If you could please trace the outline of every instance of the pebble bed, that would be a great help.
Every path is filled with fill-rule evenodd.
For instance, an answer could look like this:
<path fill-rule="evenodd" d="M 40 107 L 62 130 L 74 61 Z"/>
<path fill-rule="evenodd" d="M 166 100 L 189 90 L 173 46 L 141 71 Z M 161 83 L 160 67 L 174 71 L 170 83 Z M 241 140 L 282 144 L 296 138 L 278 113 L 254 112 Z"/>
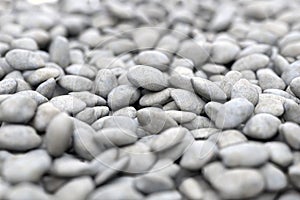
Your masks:
<path fill-rule="evenodd" d="M 23 0 L 10 1 L 0 0 L 0 9 L 0 200 L 132 200 L 136 199 L 157 200 L 218 200 L 227 199 L 270 200 L 300 200 L 300 76 L 300 2 L 296 0 L 163 0 L 134 0 L 130 1 L 102 0 L 62 0 L 57 3 L 34 6 Z"/>

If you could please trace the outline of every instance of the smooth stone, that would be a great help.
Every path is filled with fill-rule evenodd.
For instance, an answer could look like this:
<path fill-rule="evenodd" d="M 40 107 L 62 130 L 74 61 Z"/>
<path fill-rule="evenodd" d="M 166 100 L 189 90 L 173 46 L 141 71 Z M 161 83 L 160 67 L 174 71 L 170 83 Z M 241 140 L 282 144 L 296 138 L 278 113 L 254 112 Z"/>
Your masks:
<path fill-rule="evenodd" d="M 185 123 L 187 123 L 191 121 L 196 118 L 197 115 L 195 113 L 182 111 L 173 110 L 169 110 L 164 112 L 176 121 L 176 122 L 180 124 Z"/>
<path fill-rule="evenodd" d="M 5 179 L 6 180 L 11 183 L 28 182 L 38 182 L 43 175 L 50 169 L 51 163 L 51 159 L 47 152 L 43 150 L 34 150 L 25 154 L 21 154 L 8 158 L 4 163 L 3 167 L 2 174 Z M 25 165 L 23 164 L 26 163 Z"/>
<path fill-rule="evenodd" d="M 294 186 L 298 189 L 300 188 L 300 167 L 299 163 L 297 163 L 293 165 L 288 168 L 288 173 L 289 179 Z"/>
<path fill-rule="evenodd" d="M 31 127 L 22 125 L 7 125 L 0 128 L 0 144 L 1 149 L 3 149 L 15 151 L 26 151 L 31 149 L 36 148 L 41 144 L 42 140 L 37 134 L 35 130 Z"/>
<path fill-rule="evenodd" d="M 270 157 L 270 161 L 282 167 L 286 167 L 290 165 L 292 163 L 293 159 L 293 155 L 291 150 L 288 145 L 282 142 L 278 142 L 274 141 L 275 142 L 269 142 L 265 143 L 265 145 L 268 149 Z"/>
<path fill-rule="evenodd" d="M 18 92 L 17 91 L 16 95 L 24 96 L 25 97 L 29 97 L 34 100 L 37 104 L 38 105 L 42 104 L 43 103 L 48 102 L 48 99 L 39 93 L 35 91 L 31 90 L 26 90 Z"/>
<path fill-rule="evenodd" d="M 51 99 L 53 95 L 54 91 L 56 87 L 56 80 L 53 78 L 51 78 L 46 81 L 40 84 L 36 89 L 36 91 L 45 97 L 49 99 Z"/>
<path fill-rule="evenodd" d="M 196 118 L 191 121 L 187 123 L 182 124 L 180 124 L 184 127 L 190 130 L 193 130 L 203 128 L 215 128 L 215 126 L 213 122 L 211 121 L 206 117 L 200 116 L 196 116 Z"/>
<path fill-rule="evenodd" d="M 298 78 L 296 78 L 291 81 L 290 86 L 291 91 L 295 94 L 296 97 L 300 98 L 300 88 L 299 90 L 300 86 L 300 77 Z"/>
<path fill-rule="evenodd" d="M 221 132 L 219 131 L 214 134 L 213 135 L 209 137 L 209 140 L 216 142 L 218 146 L 220 149 L 224 148 L 238 144 L 247 142 L 248 140 L 245 135 L 240 132 L 241 131 L 235 130 L 227 130 Z"/>
<path fill-rule="evenodd" d="M 284 120 L 294 122 L 296 123 L 300 123 L 300 108 L 299 104 L 292 100 L 288 99 L 286 99 L 283 105 L 284 107 L 284 111 L 285 111 L 283 115 L 283 119 L 286 119 Z"/>
<path fill-rule="evenodd" d="M 136 88 L 132 86 L 128 85 L 120 85 L 112 89 L 112 90 L 108 95 L 107 100 L 108 106 L 113 110 L 118 110 L 125 107 L 129 106 L 133 104 L 139 99 L 140 95 L 140 91 Z"/>
<path fill-rule="evenodd" d="M 258 80 L 259 86 L 263 89 L 261 90 L 270 89 L 279 89 L 284 90 L 286 86 L 284 81 L 278 76 L 277 75 L 273 70 L 266 68 L 268 69 L 260 69 L 256 72 Z"/>
<path fill-rule="evenodd" d="M 26 123 L 31 120 L 35 113 L 37 106 L 36 102 L 29 97 L 28 97 L 21 95 L 14 95 L 4 100 L 0 105 L 0 120 L 4 122 L 17 123 Z"/>
<path fill-rule="evenodd" d="M 33 199 L 46 200 L 51 200 L 53 196 L 47 193 L 46 193 L 42 187 L 32 183 L 24 182 L 26 183 L 21 183 L 15 186 L 8 191 L 6 195 L 5 195 L 7 199 L 12 199 L 16 200 L 20 199 L 24 200 L 24 199 L 28 200 Z"/>
<path fill-rule="evenodd" d="M 87 91 L 83 91 L 81 92 L 72 92 L 68 94 L 72 96 L 73 96 L 81 100 L 86 103 L 87 107 L 92 107 L 98 105 L 106 105 L 106 100 L 103 98 L 97 95 Z"/>
<path fill-rule="evenodd" d="M 243 143 L 230 146 L 221 149 L 219 153 L 220 158 L 221 157 L 222 161 L 226 166 L 231 167 L 254 167 L 259 166 L 265 163 L 269 159 L 269 155 L 268 150 L 264 145 L 256 142 L 250 142 L 246 143 Z"/>
<path fill-rule="evenodd" d="M 86 199 L 93 190 L 94 190 L 95 186 L 93 181 L 91 177 L 83 176 L 84 177 L 79 177 L 72 180 L 63 185 L 62 187 L 57 190 L 54 196 L 58 199 L 71 200 L 79 200 Z"/>
<path fill-rule="evenodd" d="M 53 39 L 49 48 L 50 60 L 56 63 L 60 66 L 64 68 L 68 66 L 70 62 L 70 56 L 69 51 L 70 49 L 68 40 L 64 37 L 60 36 L 58 36 Z"/>
<path fill-rule="evenodd" d="M 1 81 L 0 82 L 0 94 L 12 94 L 16 92 L 17 88 L 17 83 L 14 79 L 8 78 L 9 79 L 4 79 Z"/>
<path fill-rule="evenodd" d="M 16 39 L 11 42 L 11 48 L 14 49 L 21 49 L 30 50 L 35 51 L 33 50 L 38 50 L 38 46 L 35 40 L 34 40 L 30 38 L 18 38 L 20 39 Z"/>
<path fill-rule="evenodd" d="M 26 50 L 16 49 L 8 52 L 5 56 L 5 58 L 8 64 L 13 68 L 17 70 L 24 70 L 37 69 L 45 66 L 45 62 L 43 58 L 38 54 L 34 52 Z"/>
<path fill-rule="evenodd" d="M 180 166 L 181 166 L 186 169 L 191 170 L 200 170 L 203 166 L 209 162 L 216 156 L 217 150 L 217 146 L 213 143 L 209 141 L 196 141 L 190 146 L 189 146 L 187 150 L 183 155 L 180 161 Z"/>
<path fill-rule="evenodd" d="M 70 95 L 61 95 L 63 96 L 58 96 L 51 99 L 50 101 L 54 106 L 60 110 L 68 113 L 75 114 L 81 111 L 85 108 L 86 108 L 86 103 L 85 103 L 81 100 L 77 98 Z"/>
<path fill-rule="evenodd" d="M 218 102 L 211 101 L 211 102 L 206 103 L 204 108 L 205 112 L 210 119 L 214 121 L 215 121 L 219 110 L 220 110 L 223 104 L 222 104 Z"/>
<path fill-rule="evenodd" d="M 278 200 L 298 200 L 300 197 L 300 193 L 298 191 L 294 190 L 289 190 L 285 192 L 278 197 Z"/>
<path fill-rule="evenodd" d="M 244 122 L 252 115 L 254 108 L 253 104 L 246 99 L 244 98 L 235 98 L 225 103 L 221 108 L 216 117 L 215 123 L 217 128 L 221 128 L 225 129 L 237 127 L 238 126 Z"/>
<path fill-rule="evenodd" d="M 247 136 L 257 139 L 268 139 L 274 137 L 277 132 L 279 125 L 280 127 L 281 122 L 278 118 L 270 114 L 265 113 L 261 113 L 255 115 L 248 120 L 244 128 L 243 129 L 243 133 Z"/>
<path fill-rule="evenodd" d="M 69 66 L 65 69 L 65 70 L 67 74 L 71 75 L 75 75 L 83 77 L 90 79 L 94 79 L 96 75 L 95 71 L 88 65 L 80 64 L 74 64 Z"/>
<path fill-rule="evenodd" d="M 196 78 L 192 78 L 192 83 L 196 93 L 205 98 L 212 101 L 222 102 L 226 101 L 227 97 L 227 96 L 221 88 L 216 84 L 215 83 L 203 78 L 198 77 Z"/>
<path fill-rule="evenodd" d="M 223 41 L 217 41 L 212 44 L 211 57 L 211 61 L 212 59 L 213 63 L 224 64 L 228 63 L 234 60 L 240 51 L 240 47 L 237 45 L 231 42 Z"/>
<path fill-rule="evenodd" d="M 231 93 L 231 97 L 232 99 L 237 98 L 245 98 L 249 101 L 254 105 L 256 105 L 259 99 L 259 94 L 257 90 L 248 80 L 245 79 L 241 79 L 235 83 L 232 88 Z"/>
<path fill-rule="evenodd" d="M 148 194 L 174 189 L 175 186 L 172 179 L 166 176 L 161 176 L 152 174 L 148 174 L 146 175 L 138 176 L 134 181 L 134 185 L 137 189 L 143 193 Z"/>
<path fill-rule="evenodd" d="M 255 108 L 255 112 L 256 114 L 261 113 L 265 113 L 270 114 L 276 116 L 281 116 L 284 112 L 284 108 L 283 103 L 284 105 L 284 99 L 277 95 L 267 94 L 264 93 L 259 95 L 259 99 L 258 103 Z"/>
<path fill-rule="evenodd" d="M 113 111 L 113 116 L 126 116 L 134 119 L 135 117 L 136 119 L 136 112 L 137 112 L 135 108 L 131 106 L 128 107 L 126 107 L 118 110 L 114 112 Z"/>
<path fill-rule="evenodd" d="M 35 86 L 40 84 L 45 81 L 46 81 L 51 78 L 55 78 L 54 79 L 61 75 L 59 70 L 58 70 L 54 68 L 46 67 L 47 68 L 43 68 L 35 70 L 34 72 L 29 75 L 26 79 L 31 85 Z"/>
<path fill-rule="evenodd" d="M 298 61 L 295 62 L 291 63 L 288 68 L 284 71 L 283 72 L 281 75 L 282 81 L 283 79 L 285 83 L 287 84 L 285 85 L 289 85 L 293 79 L 299 77 L 300 75 L 300 62 Z"/>
<path fill-rule="evenodd" d="M 201 129 L 196 129 L 191 131 L 191 133 L 194 137 L 196 139 L 207 139 L 211 136 L 219 132 L 219 130 L 215 128 L 199 128 Z"/>
<path fill-rule="evenodd" d="M 241 58 L 236 61 L 235 62 L 232 66 L 231 69 L 236 71 L 251 70 L 255 71 L 259 69 L 264 68 L 268 65 L 269 61 L 269 59 L 266 55 L 254 53 L 254 54 L 249 55 Z"/>
<path fill-rule="evenodd" d="M 229 170 L 222 174 L 216 177 L 216 178 L 212 183 L 213 187 L 217 189 L 220 193 L 221 196 L 226 199 L 244 199 L 257 196 L 259 194 L 263 191 L 265 186 L 263 177 L 257 170 L 253 169 L 231 169 L 233 170 Z M 245 191 L 244 188 L 248 188 Z"/>
<path fill-rule="evenodd" d="M 300 148 L 300 136 L 299 138 L 300 132 L 300 127 L 298 124 L 291 122 L 285 122 L 285 123 L 280 125 L 279 127 L 279 131 L 281 135 L 283 135 L 284 138 L 288 145 L 293 149 L 299 150 Z"/>
<path fill-rule="evenodd" d="M 163 71 L 167 70 L 169 68 L 170 60 L 165 54 L 155 50 L 150 50 L 146 51 L 143 51 L 137 55 L 136 62 L 137 64 L 142 65 L 150 66 L 160 70 Z"/>
<path fill-rule="evenodd" d="M 66 76 L 62 76 L 58 81 L 58 83 L 61 87 L 66 89 L 70 91 L 77 92 L 84 91 L 88 91 L 92 89 L 93 83 L 92 81 L 86 78 L 80 76 L 72 75 L 64 75 Z"/>
<path fill-rule="evenodd" d="M 164 89 L 168 86 L 168 83 L 166 78 L 161 71 L 152 67 L 143 65 L 137 65 L 135 66 L 130 68 L 127 74 L 127 77 L 130 82 L 131 83 L 137 87 L 141 87 L 148 90 L 153 91 L 160 91 Z"/>
<path fill-rule="evenodd" d="M 136 44 L 137 45 L 137 49 L 142 50 L 144 50 L 154 48 L 160 38 L 160 36 L 159 29 L 151 27 L 141 27 L 143 28 L 135 29 L 133 30 L 132 35 L 133 40 Z M 122 8 L 123 10 L 123 5 Z"/>
<path fill-rule="evenodd" d="M 154 200 L 158 199 L 163 200 L 167 200 L 171 199 L 174 200 L 178 200 L 182 199 L 182 196 L 178 191 L 174 190 L 169 190 L 171 191 L 157 192 L 147 196 L 148 197 L 144 199 L 147 200 Z"/>
<path fill-rule="evenodd" d="M 53 117 L 48 126 L 47 126 L 45 138 L 46 148 L 48 152 L 51 156 L 58 157 L 62 155 L 67 150 L 72 139 L 73 131 L 74 127 L 72 121 L 67 114 L 63 113 L 62 113 Z"/>
<path fill-rule="evenodd" d="M 203 194 L 203 189 L 200 184 L 199 184 L 195 178 L 187 178 L 183 181 L 182 181 L 179 187 L 179 191 L 185 195 L 188 199 L 202 199 L 204 195 Z"/>
<path fill-rule="evenodd" d="M 95 93 L 105 98 L 114 88 L 118 86 L 117 78 L 116 77 L 110 69 L 102 69 L 98 71 L 98 72 L 95 79 L 94 89 Z"/>
<path fill-rule="evenodd" d="M 175 102 L 178 108 L 183 111 L 192 112 L 196 114 L 200 114 L 205 104 L 205 102 L 199 97 L 196 94 L 186 90 L 179 89 L 175 89 L 171 91 L 171 96 Z"/>
<path fill-rule="evenodd" d="M 82 111 L 77 114 L 76 115 L 75 117 L 80 120 L 88 124 L 92 124 L 98 119 L 109 114 L 109 108 L 105 106 L 97 106 L 90 108 L 91 107 L 86 108 Z"/>
<path fill-rule="evenodd" d="M 265 184 L 265 189 L 268 191 L 277 191 L 285 189 L 288 185 L 288 180 L 286 176 L 276 165 L 268 163 L 269 164 L 267 164 L 260 168 L 260 173 L 261 171 L 263 178 L 264 176 Z"/>
<path fill-rule="evenodd" d="M 168 88 L 161 91 L 152 93 L 148 93 L 144 95 L 140 98 L 139 103 L 142 106 L 149 106 L 162 105 L 166 103 L 169 99 L 171 96 L 171 89 Z"/>

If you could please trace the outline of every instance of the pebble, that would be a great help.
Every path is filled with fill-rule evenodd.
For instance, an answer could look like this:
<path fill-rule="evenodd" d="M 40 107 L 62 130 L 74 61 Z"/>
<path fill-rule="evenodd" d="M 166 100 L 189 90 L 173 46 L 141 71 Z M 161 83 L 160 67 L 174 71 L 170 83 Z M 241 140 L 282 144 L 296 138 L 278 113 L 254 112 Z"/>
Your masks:
<path fill-rule="evenodd" d="M 44 191 L 42 187 L 32 183 L 25 182 L 17 185 L 12 188 L 7 192 L 6 197 L 8 199 L 12 199 L 16 200 L 21 199 L 27 200 L 32 199 L 47 200 L 51 200 L 52 198 L 52 196 L 48 194 Z"/>
<path fill-rule="evenodd" d="M 268 160 L 269 156 L 269 154 L 267 148 L 262 144 L 254 142 L 250 142 L 246 143 L 243 143 L 230 146 L 221 149 L 219 153 L 223 163 L 227 166 L 230 167 L 255 167 L 263 164 Z"/>
<path fill-rule="evenodd" d="M 69 113 L 75 114 L 83 110 L 86 106 L 86 104 L 81 100 L 77 98 L 70 95 L 61 95 L 63 96 L 58 96 L 51 99 L 50 102 L 57 108 L 61 111 L 63 111 Z"/>
<path fill-rule="evenodd" d="M 231 97 L 232 99 L 237 98 L 245 98 L 249 101 L 254 105 L 256 105 L 258 102 L 259 98 L 259 94 L 257 90 L 248 80 L 244 79 L 241 79 L 235 83 L 232 88 L 231 93 Z"/>
<path fill-rule="evenodd" d="M 97 95 L 87 91 L 82 91 L 80 92 L 72 92 L 68 94 L 72 96 L 73 96 L 81 100 L 86 103 L 87 107 L 90 107 L 102 105 L 106 105 L 106 100 L 100 96 Z"/>
<path fill-rule="evenodd" d="M 194 137 L 196 139 L 207 139 L 211 136 L 219 132 L 219 130 L 215 128 L 201 128 L 199 129 L 195 129 L 191 131 L 191 133 Z"/>
<path fill-rule="evenodd" d="M 70 58 L 69 49 L 70 49 L 68 40 L 64 37 L 60 36 L 58 36 L 54 38 L 54 39 L 51 43 L 50 47 L 49 48 L 50 60 L 56 63 L 60 66 L 64 68 L 68 66 L 70 63 Z"/>
<path fill-rule="evenodd" d="M 203 189 L 200 184 L 199 184 L 195 178 L 188 178 L 183 181 L 182 182 L 179 187 L 179 191 L 185 195 L 188 199 L 202 199 L 204 195 L 203 193 Z"/>
<path fill-rule="evenodd" d="M 95 71 L 89 66 L 88 65 L 79 64 L 75 64 L 68 66 L 65 70 L 67 71 L 65 72 L 71 75 L 75 75 L 84 77 L 90 79 L 94 79 L 96 75 Z"/>
<path fill-rule="evenodd" d="M 10 78 L 6 78 L 8 79 L 5 79 L 1 81 L 0 82 L 0 94 L 12 94 L 16 92 L 17 88 L 17 83 L 14 79 Z"/>
<path fill-rule="evenodd" d="M 148 174 L 146 175 L 138 176 L 134 181 L 134 186 L 141 192 L 147 194 L 169 190 L 175 189 L 174 188 L 174 184 L 171 178 L 165 176 L 161 176 L 152 174 Z"/>
<path fill-rule="evenodd" d="M 243 133 L 247 136 L 257 139 L 269 139 L 273 137 L 277 132 L 279 125 L 280 127 L 281 122 L 278 118 L 270 114 L 264 113 L 254 115 L 250 120 L 248 120 L 244 128 L 243 129 Z"/>
<path fill-rule="evenodd" d="M 298 124 L 291 122 L 285 122 L 285 123 L 280 125 L 279 127 L 279 131 L 280 133 L 284 138 L 288 145 L 292 148 L 297 150 L 300 149 L 300 140 L 299 135 L 300 127 Z"/>
<path fill-rule="evenodd" d="M 253 169 L 249 169 L 245 168 L 247 169 L 235 169 L 229 170 L 222 174 L 216 177 L 216 178 L 212 183 L 213 187 L 217 189 L 220 193 L 221 196 L 226 199 L 243 199 L 257 196 L 259 194 L 264 190 L 265 186 L 263 177 L 257 170 Z M 248 188 L 245 191 L 244 188 Z"/>
<path fill-rule="evenodd" d="M 254 53 L 254 54 L 249 55 L 241 58 L 236 61 L 235 62 L 232 66 L 231 69 L 233 70 L 240 71 L 247 70 L 251 70 L 255 71 L 259 69 L 264 68 L 268 65 L 269 61 L 269 59 L 266 55 Z"/>
<path fill-rule="evenodd" d="M 31 149 L 36 148 L 41 144 L 42 140 L 40 137 L 33 128 L 29 126 L 19 125 L 7 125 L 0 128 L 0 143 L 1 149 L 3 149 L 15 151 L 26 151 Z"/>
<path fill-rule="evenodd" d="M 213 63 L 224 64 L 226 64 L 233 61 L 239 53 L 240 51 L 240 47 L 237 45 L 233 43 L 225 41 L 217 41 L 219 42 L 214 42 L 212 45 L 211 55 L 211 59 Z"/>
<path fill-rule="evenodd" d="M 267 94 L 264 93 L 259 95 L 259 99 L 258 103 L 255 108 L 255 113 L 267 113 L 279 117 L 277 116 L 281 116 L 284 112 L 284 108 L 283 103 L 284 105 L 284 99 L 280 98 L 281 97 L 277 95 Z"/>
<path fill-rule="evenodd" d="M 34 115 L 36 110 L 37 106 L 36 102 L 29 97 L 28 97 L 21 95 L 14 95 L 4 100 L 0 105 L 0 120 L 4 122 L 15 123 L 26 123 L 30 121 Z M 13 105 L 14 109 L 10 109 Z"/>
<path fill-rule="evenodd" d="M 295 62 L 290 64 L 290 66 L 284 71 L 283 72 L 281 75 L 282 80 L 284 80 L 284 82 L 288 85 L 290 84 L 293 79 L 299 77 L 300 75 L 300 62 L 298 61 Z"/>
<path fill-rule="evenodd" d="M 144 95 L 140 98 L 139 103 L 142 106 L 149 106 L 162 105 L 166 103 L 169 99 L 171 95 L 171 89 L 168 88 L 158 92 L 148 93 Z"/>
<path fill-rule="evenodd" d="M 176 122 L 180 124 L 187 123 L 191 121 L 196 118 L 197 115 L 195 113 L 182 111 L 173 110 L 169 110 L 164 112 L 176 121 Z"/>
<path fill-rule="evenodd" d="M 261 90 L 270 89 L 277 89 L 284 90 L 286 86 L 284 81 L 279 77 L 277 75 L 273 70 L 269 69 L 261 69 L 256 72 L 259 84 L 259 86 L 263 89 Z"/>
<path fill-rule="evenodd" d="M 192 78 L 192 83 L 196 93 L 200 95 L 200 96 L 212 101 L 222 102 L 226 101 L 227 97 L 223 90 L 216 84 L 215 83 L 203 78 L 198 77 L 196 78 Z"/>
<path fill-rule="evenodd" d="M 5 56 L 5 58 L 8 64 L 13 68 L 17 70 L 26 70 L 37 69 L 45 66 L 45 62 L 43 58 L 37 53 L 27 50 L 16 49 L 8 52 Z"/>
<path fill-rule="evenodd" d="M 189 146 L 187 150 L 183 155 L 180 161 L 180 166 L 181 166 L 186 169 L 191 170 L 200 170 L 203 166 L 209 162 L 216 156 L 217 148 L 215 144 L 209 141 L 196 141 L 190 146 Z"/>
<path fill-rule="evenodd" d="M 221 128 L 225 129 L 237 127 L 238 126 L 249 118 L 253 112 L 254 108 L 253 104 L 244 98 L 235 98 L 225 103 L 221 108 L 216 117 L 215 123 L 217 128 Z"/>
<path fill-rule="evenodd" d="M 54 78 L 51 78 L 46 81 L 40 84 L 36 89 L 36 91 L 45 97 L 49 99 L 51 99 L 53 95 L 56 85 L 56 82 Z"/>
<path fill-rule="evenodd" d="M 30 38 L 18 38 L 20 39 L 13 40 L 11 43 L 11 48 L 14 49 L 22 49 L 34 51 L 34 50 L 38 50 L 38 46 L 35 40 L 34 40 Z"/>
<path fill-rule="evenodd" d="M 291 150 L 288 145 L 282 142 L 278 142 L 274 141 L 275 142 L 269 142 L 265 143 L 265 145 L 268 149 L 270 157 L 270 161 L 282 167 L 286 167 L 290 165 L 292 163 L 293 159 L 292 151 Z"/>
<path fill-rule="evenodd" d="M 300 186 L 300 181 L 299 177 L 300 169 L 299 163 L 295 164 L 289 167 L 288 169 L 288 173 L 289 179 L 293 185 L 297 188 L 299 188 Z"/>
<path fill-rule="evenodd" d="M 134 86 L 139 87 L 152 91 L 160 91 L 164 89 L 168 86 L 168 83 L 165 76 L 164 76 L 162 72 L 155 68 L 143 65 L 137 65 L 133 67 L 128 71 L 127 76 L 128 79 Z"/>
<path fill-rule="evenodd" d="M 92 89 L 93 83 L 92 81 L 86 78 L 80 76 L 72 75 L 68 75 L 61 77 L 58 81 L 58 83 L 61 87 L 66 89 L 70 91 L 77 92 L 84 91 L 88 91 Z"/>
<path fill-rule="evenodd" d="M 50 169 L 51 163 L 51 159 L 47 152 L 43 150 L 34 150 L 27 153 L 14 156 L 11 157 L 7 159 L 4 163 L 2 171 L 2 174 L 6 181 L 11 182 L 9 183 L 32 182 L 38 182 L 43 175 Z M 23 164 L 26 163 L 25 165 Z"/>
<path fill-rule="evenodd" d="M 94 92 L 102 97 L 107 97 L 107 96 L 112 90 L 113 89 L 118 86 L 118 83 L 116 77 L 111 70 L 107 69 L 101 69 L 103 70 L 99 70 L 96 76 L 94 84 Z"/>
<path fill-rule="evenodd" d="M 237 130 L 228 130 L 220 132 L 219 130 L 209 137 L 209 140 L 216 142 L 219 148 L 220 149 L 238 144 L 247 142 L 248 140 L 245 136 L 244 134 Z"/>
<path fill-rule="evenodd" d="M 300 108 L 299 104 L 292 100 L 288 99 L 286 99 L 283 105 L 284 107 L 285 113 L 284 111 L 283 117 L 286 121 L 290 121 L 292 122 L 299 123 L 300 121 Z"/>
<path fill-rule="evenodd" d="M 39 93 L 35 91 L 31 90 L 26 90 L 18 92 L 17 91 L 16 95 L 27 97 L 29 97 L 36 102 L 37 105 L 41 105 L 40 104 L 48 102 L 48 99 Z"/>
<path fill-rule="evenodd" d="M 136 88 L 132 86 L 126 85 L 120 85 L 116 87 L 108 94 L 107 101 L 108 105 L 113 111 L 118 110 L 125 107 L 129 106 L 133 104 L 139 99 L 140 95 L 140 91 Z"/>
<path fill-rule="evenodd" d="M 291 91 L 295 94 L 296 97 L 300 98 L 300 89 L 299 91 L 300 83 L 300 77 L 298 78 L 296 78 L 291 81 L 290 86 Z"/>
<path fill-rule="evenodd" d="M 63 113 L 56 115 L 49 123 L 46 130 L 45 140 L 46 144 L 46 148 L 48 152 L 51 156 L 58 157 L 62 155 L 67 149 L 71 141 L 72 136 L 73 132 L 73 125 L 72 121 L 68 116 L 67 114 Z"/>
<path fill-rule="evenodd" d="M 260 170 L 265 181 L 265 189 L 268 191 L 277 191 L 282 190 L 286 188 L 288 184 L 288 180 L 285 174 L 277 167 L 273 164 L 267 163 L 269 164 L 264 165 Z"/>
<path fill-rule="evenodd" d="M 33 86 L 39 85 L 40 84 L 45 81 L 46 81 L 51 78 L 58 78 L 56 77 L 60 76 L 60 71 L 54 68 L 47 67 L 45 68 L 37 69 L 26 78 L 26 82 L 27 81 Z"/>
<path fill-rule="evenodd" d="M 147 50 L 149 51 L 144 51 L 138 54 L 137 58 L 136 59 L 136 63 L 140 65 L 144 65 L 153 67 L 162 71 L 166 71 L 169 68 L 170 60 L 166 55 L 158 51 L 152 50 Z"/>
<path fill-rule="evenodd" d="M 205 104 L 205 102 L 194 93 L 192 93 L 192 92 L 180 89 L 175 89 L 171 91 L 171 96 L 175 102 L 178 108 L 183 111 L 192 112 L 196 114 L 200 114 Z"/>

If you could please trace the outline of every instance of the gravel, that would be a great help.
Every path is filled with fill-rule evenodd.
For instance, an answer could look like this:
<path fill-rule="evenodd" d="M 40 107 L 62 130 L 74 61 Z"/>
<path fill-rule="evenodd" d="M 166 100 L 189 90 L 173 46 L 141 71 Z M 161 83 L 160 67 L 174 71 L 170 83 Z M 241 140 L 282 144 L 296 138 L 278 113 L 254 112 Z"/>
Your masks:
<path fill-rule="evenodd" d="M 291 0 L 247 1 L 223 1 L 209 0 L 204 2 L 195 0 L 186 1 L 132 1 L 62 0 L 41 5 L 32 5 L 30 1 L 14 0 L 13 5 L 6 1 L 0 2 L 0 199 L 17 200 L 35 200 L 70 199 L 74 200 L 159 199 L 174 200 L 178 199 L 229 200 L 241 199 L 274 200 L 299 199 L 300 179 L 300 138 L 300 64 L 299 2 Z"/>

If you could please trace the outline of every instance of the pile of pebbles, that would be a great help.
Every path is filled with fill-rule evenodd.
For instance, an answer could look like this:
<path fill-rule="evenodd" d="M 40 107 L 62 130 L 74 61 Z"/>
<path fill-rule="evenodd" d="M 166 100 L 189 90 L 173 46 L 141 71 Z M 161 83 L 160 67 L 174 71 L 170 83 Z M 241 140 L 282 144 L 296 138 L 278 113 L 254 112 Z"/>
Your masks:
<path fill-rule="evenodd" d="M 62 0 L 53 4 L 32 5 L 23 0 L 0 2 L 0 5 L 0 167 L 0 199 L 15 200 L 129 200 L 137 199 L 158 200 L 177 200 L 186 199 L 209 200 L 234 199 L 265 200 L 300 200 L 300 75 L 300 2 L 296 0 L 207 0 L 203 1 L 193 0 L 136 0 L 128 1 L 106 0 Z"/>

